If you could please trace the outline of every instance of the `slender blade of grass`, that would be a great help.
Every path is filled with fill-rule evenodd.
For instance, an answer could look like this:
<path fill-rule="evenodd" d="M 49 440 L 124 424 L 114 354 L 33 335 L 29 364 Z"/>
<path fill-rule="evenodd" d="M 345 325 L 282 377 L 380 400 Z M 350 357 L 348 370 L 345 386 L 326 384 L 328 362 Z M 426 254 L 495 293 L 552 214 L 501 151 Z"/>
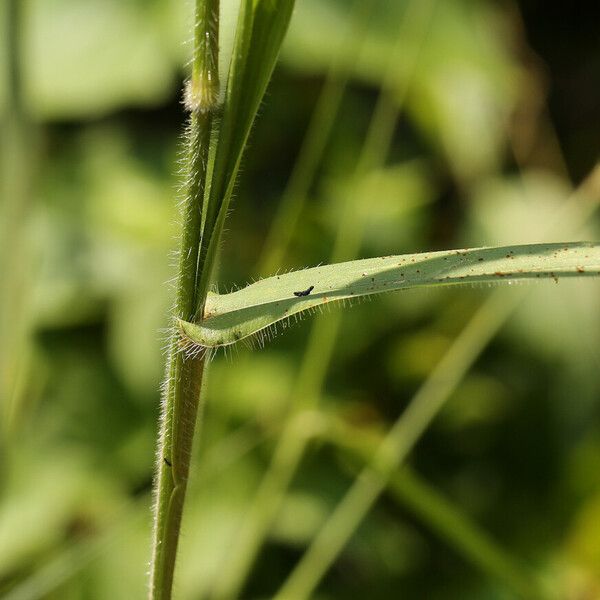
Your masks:
<path fill-rule="evenodd" d="M 28 113 L 22 76 L 25 8 L 20 0 L 7 0 L 0 15 L 2 32 L 0 46 L 3 59 L 0 63 L 0 88 L 3 92 L 0 137 L 0 270 L 2 278 L 0 286 L 0 410 L 1 416 L 0 437 L 13 435 L 24 418 L 29 372 L 32 360 L 32 346 L 29 340 L 32 326 L 31 303 L 32 273 L 34 249 L 29 247 L 28 227 L 32 211 L 38 149 L 37 130 Z"/>
<path fill-rule="evenodd" d="M 442 539 L 468 562 L 492 579 L 496 580 L 511 590 L 519 597 L 533 597 L 540 586 L 536 577 L 518 557 L 514 557 L 500 546 L 486 531 L 482 529 L 460 509 L 408 467 L 404 467 L 391 474 L 387 487 L 387 493 L 422 522 L 436 535 Z M 332 418 L 328 426 L 323 428 L 323 434 L 327 440 L 356 460 L 368 465 L 381 440 L 381 433 L 374 431 L 366 431 L 340 418 Z M 544 591 L 540 589 L 538 595 L 542 595 Z"/>
<path fill-rule="evenodd" d="M 204 227 L 200 256 L 208 264 L 213 265 L 230 203 L 243 153 L 251 128 L 275 66 L 281 45 L 290 20 L 295 0 L 243 0 L 240 11 L 225 100 L 219 131 L 210 186 L 208 190 L 206 222 Z M 203 299 L 209 288 L 213 270 L 208 269 L 203 272 L 199 282 L 199 297 Z M 197 315 L 201 313 L 203 302 L 198 302 Z"/>
<path fill-rule="evenodd" d="M 576 242 L 467 249 L 374 258 L 322 266 L 272 277 L 262 280 L 229 294 L 208 294 L 203 321 L 199 324 L 180 319 L 179 327 L 183 335 L 197 345 L 211 347 L 227 345 L 248 337 L 294 315 L 319 308 L 327 304 L 385 292 L 428 286 L 442 285 L 510 283 L 515 281 L 548 278 L 555 280 L 565 277 L 597 277 L 600 273 L 600 243 Z"/>
<path fill-rule="evenodd" d="M 414 397 L 406 410 L 397 421 L 378 447 L 368 466 L 363 469 L 329 519 L 321 529 L 305 554 L 277 594 L 274 600 L 303 600 L 311 597 L 312 592 L 364 517 L 388 485 L 393 473 L 401 464 L 422 434 L 480 354 L 521 300 L 522 294 L 496 294 L 492 295 L 473 317 Z M 539 594 L 531 598 L 541 598 Z"/>

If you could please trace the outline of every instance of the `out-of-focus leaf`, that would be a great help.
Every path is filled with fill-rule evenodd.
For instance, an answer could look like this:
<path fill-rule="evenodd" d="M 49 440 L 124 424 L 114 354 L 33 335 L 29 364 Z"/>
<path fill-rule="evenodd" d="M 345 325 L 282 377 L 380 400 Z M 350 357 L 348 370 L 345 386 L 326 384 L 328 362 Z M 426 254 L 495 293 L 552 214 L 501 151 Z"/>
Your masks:
<path fill-rule="evenodd" d="M 36 239 L 45 250 L 34 296 L 36 323 L 44 327 L 56 329 L 97 320 L 108 310 L 108 344 L 115 367 L 128 387 L 136 394 L 154 393 L 161 377 L 164 337 L 162 333 L 171 299 L 169 286 L 164 284 L 172 277 L 168 256 L 177 227 L 175 216 L 174 183 L 171 177 L 158 174 L 132 153 L 132 144 L 114 128 L 92 127 L 74 141 L 73 145 L 81 165 L 78 178 L 73 177 L 70 163 L 57 161 L 53 178 L 44 184 L 44 192 L 51 201 L 39 208 L 36 224 Z M 146 331 L 143 338 L 135 332 Z"/>
<path fill-rule="evenodd" d="M 328 186 L 327 195 L 333 200 L 327 205 L 325 217 L 328 227 L 336 228 L 344 204 L 351 198 L 356 208 L 352 216 L 361 227 L 366 247 L 375 254 L 388 252 L 390 248 L 402 249 L 415 246 L 421 240 L 419 225 L 423 219 L 423 209 L 433 200 L 435 191 L 431 181 L 430 169 L 424 162 L 416 160 L 375 170 L 358 179 L 349 180 L 335 177 Z M 371 198 L 377 198 L 377 202 L 372 202 Z"/>
<path fill-rule="evenodd" d="M 520 73 L 518 65 L 506 50 L 502 36 L 503 26 L 499 13 L 486 4 L 461 0 L 454 2 L 437 1 L 426 39 L 420 39 L 417 23 L 413 34 L 410 29 L 405 41 L 406 57 L 412 56 L 417 44 L 422 47 L 417 67 L 414 72 L 401 56 L 397 66 L 397 85 L 401 98 L 406 85 L 410 85 L 406 108 L 432 143 L 443 153 L 458 178 L 468 180 L 494 172 L 499 165 L 503 146 L 506 121 L 516 100 Z M 283 50 L 283 59 L 299 71 L 323 73 L 330 63 L 349 14 L 346 4 L 319 0 L 307 0 L 299 4 Z M 356 79 L 374 86 L 380 85 L 386 75 L 390 56 L 409 0 L 384 0 L 370 26 L 361 56 L 349 66 Z M 343 56 L 337 59 L 338 64 L 345 66 Z"/>
<path fill-rule="evenodd" d="M 0 576 L 4 577 L 21 568 L 35 557 L 63 541 L 70 528 L 81 527 L 94 529 L 96 517 L 102 519 L 111 509 L 116 499 L 109 480 L 92 473 L 82 460 L 55 450 L 43 458 L 38 449 L 37 458 L 32 458 L 31 449 L 21 446 L 21 457 L 12 461 L 13 476 L 6 478 L 0 506 Z"/>
<path fill-rule="evenodd" d="M 236 359 L 236 378 L 231 377 L 230 365 L 218 361 L 212 366 L 207 386 L 207 396 L 215 401 L 213 410 L 221 412 L 240 420 L 254 419 L 258 415 L 260 419 L 268 420 L 281 415 L 287 405 L 287 400 L 293 381 L 293 370 L 291 364 L 285 358 L 267 354 L 241 353 Z"/>
<path fill-rule="evenodd" d="M 235 542 L 237 531 L 245 515 L 248 496 L 259 481 L 261 464 L 257 461 L 237 461 L 227 472 L 225 477 L 215 477 L 210 479 L 210 486 L 206 486 L 199 476 L 195 482 L 192 479 L 186 516 L 186 530 L 196 535 L 184 535 L 181 540 L 181 556 L 192 558 L 180 564 L 178 574 L 178 592 L 181 598 L 191 599 L 205 597 L 210 586 L 220 574 L 223 562 L 231 551 L 231 544 Z"/>
<path fill-rule="evenodd" d="M 50 2 L 35 0 L 28 7 L 27 45 L 25 79 L 28 100 L 32 111 L 42 118 L 60 118 L 101 114 L 125 104 L 154 104 L 164 100 L 171 92 L 177 68 L 177 64 L 161 39 L 163 31 L 168 28 L 169 18 L 163 12 L 161 21 L 153 3 L 123 2 L 112 0 L 57 0 Z"/>
<path fill-rule="evenodd" d="M 50 3 L 43 0 L 27 2 L 25 36 L 24 76 L 28 105 L 33 114 L 42 119 L 86 118 L 104 114 L 124 106 L 147 106 L 163 102 L 172 96 L 176 82 L 190 58 L 191 44 L 182 43 L 192 37 L 193 3 L 156 0 L 149 2 L 142 0 L 54 0 Z M 225 72 L 230 59 L 233 42 L 233 31 L 239 0 L 221 0 L 221 38 L 220 69 Z M 0 101 L 3 96 L 3 79 L 0 83 Z"/>
<path fill-rule="evenodd" d="M 567 560 L 572 561 L 569 582 L 570 591 L 594 597 L 600 592 L 600 498 L 597 493 L 583 504 L 576 515 L 566 540 L 565 553 Z"/>

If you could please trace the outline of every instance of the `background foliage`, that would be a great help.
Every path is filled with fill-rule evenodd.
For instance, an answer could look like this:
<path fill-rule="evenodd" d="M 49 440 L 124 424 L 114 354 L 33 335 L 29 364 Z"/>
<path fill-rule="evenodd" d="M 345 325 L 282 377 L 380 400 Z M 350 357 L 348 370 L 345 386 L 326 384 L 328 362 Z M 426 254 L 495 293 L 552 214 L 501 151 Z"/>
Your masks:
<path fill-rule="evenodd" d="M 190 7 L 174 0 L 28 0 L 24 5 L 22 69 L 26 104 L 33 126 L 27 133 L 33 184 L 24 237 L 33 249 L 29 268 L 24 269 L 32 334 L 26 351 L 28 368 L 10 402 L 3 397 L 2 482 L 0 489 L 0 596 L 13 599 L 128 599 L 144 597 L 150 537 L 150 494 L 166 320 L 172 271 L 168 256 L 177 233 L 175 165 L 183 116 L 181 97 Z M 259 274 L 262 248 L 324 81 L 350 77 L 324 153 L 280 269 L 300 268 L 329 261 L 341 214 L 350 194 L 358 199 L 351 220 L 363 230 L 359 256 L 538 241 L 567 197 L 593 167 L 598 154 L 599 50 L 593 17 L 562 3 L 473 1 L 438 2 L 427 30 L 409 20 L 408 0 L 381 0 L 350 46 L 343 40 L 353 10 L 345 0 L 298 0 L 281 60 L 251 138 L 221 257 L 221 289 L 243 284 Z M 467 517 L 480 524 L 517 562 L 537 573 L 561 598 L 600 598 L 600 379 L 600 311 L 598 282 L 563 281 L 534 287 L 470 371 L 410 457 L 410 467 Z M 180 598 L 202 598 L 218 577 L 255 490 L 266 469 L 289 402 L 310 328 L 305 322 L 256 353 L 242 347 L 231 357 L 218 354 L 210 368 L 204 429 L 187 503 L 176 591 Z M 325 382 L 321 411 L 344 418 L 364 433 L 386 431 L 490 292 L 478 289 L 404 292 L 358 305 L 346 313 Z M 503 583 L 466 561 L 428 520 L 387 492 L 371 511 L 318 590 L 326 598 L 457 598 L 511 598 Z M 272 597 L 355 477 L 356 466 L 335 443 L 311 443 L 245 588 L 244 598 Z M 372 170 L 355 169 L 382 82 L 401 111 L 386 161 Z M 594 216 L 578 234 L 566 221 L 552 239 L 598 239 L 598 222 Z M 235 6 L 224 1 L 223 44 L 226 58 Z"/>

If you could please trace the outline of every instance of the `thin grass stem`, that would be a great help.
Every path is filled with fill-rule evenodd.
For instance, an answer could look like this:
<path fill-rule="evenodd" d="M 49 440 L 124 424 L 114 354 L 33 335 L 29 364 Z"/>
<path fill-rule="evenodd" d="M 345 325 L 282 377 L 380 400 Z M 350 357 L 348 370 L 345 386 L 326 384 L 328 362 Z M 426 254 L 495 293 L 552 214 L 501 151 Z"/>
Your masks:
<path fill-rule="evenodd" d="M 26 375 L 28 368 L 28 338 L 30 326 L 31 249 L 28 237 L 28 226 L 32 203 L 32 182 L 34 178 L 37 149 L 35 132 L 28 116 L 21 75 L 23 38 L 24 34 L 23 3 L 18 0 L 8 0 L 4 9 L 2 44 L 4 51 L 3 88 L 6 92 L 2 117 L 0 175 L 0 271 L 2 278 L 0 289 L 0 404 L 3 413 L 2 428 L 5 435 L 12 432 L 22 416 L 22 402 L 27 384 Z"/>
<path fill-rule="evenodd" d="M 167 600 L 171 599 L 176 556 L 200 399 L 200 394 L 205 364 L 205 354 L 187 355 L 182 350 L 177 330 L 173 328 L 170 341 L 166 380 L 164 385 L 161 424 L 157 457 L 157 477 L 155 495 L 153 546 L 151 565 L 149 599 L 154 600 Z M 195 40 L 192 76 L 187 88 L 185 102 L 190 114 L 185 161 L 186 177 L 176 297 L 173 313 L 174 318 L 193 318 L 198 305 L 204 300 L 198 297 L 198 279 L 203 271 L 212 267 L 199 260 L 203 218 L 203 208 L 213 119 L 216 106 L 214 100 L 218 93 L 217 65 L 219 0 L 196 0 Z"/>
<path fill-rule="evenodd" d="M 499 292 L 492 295 L 476 313 L 414 397 L 406 410 L 380 444 L 369 466 L 363 470 L 312 543 L 307 551 L 276 596 L 276 600 L 300 600 L 311 597 L 314 590 L 358 525 L 385 489 L 393 473 L 403 461 L 483 350 L 518 304 L 521 294 L 508 296 Z"/>
<path fill-rule="evenodd" d="M 407 466 L 391 473 L 386 491 L 401 506 L 417 517 L 426 527 L 443 540 L 469 563 L 493 580 L 503 584 L 519 597 L 534 597 L 539 587 L 538 580 L 522 562 L 503 549 L 497 542 L 466 515 L 460 508 L 455 506 L 447 499 Z M 328 427 L 324 428 L 324 435 L 328 441 L 364 464 L 369 464 L 374 453 L 381 440 L 379 432 L 369 431 L 338 418 L 332 418 Z M 543 595 L 541 588 L 537 596 Z"/>
<path fill-rule="evenodd" d="M 472 521 L 458 508 L 454 506 L 438 492 L 414 473 L 407 469 L 402 469 L 392 474 L 388 487 L 388 493 L 417 517 L 435 534 L 441 538 L 467 561 L 492 580 L 500 581 L 519 598 L 546 598 L 547 594 L 534 573 L 497 543 L 489 534 Z"/>

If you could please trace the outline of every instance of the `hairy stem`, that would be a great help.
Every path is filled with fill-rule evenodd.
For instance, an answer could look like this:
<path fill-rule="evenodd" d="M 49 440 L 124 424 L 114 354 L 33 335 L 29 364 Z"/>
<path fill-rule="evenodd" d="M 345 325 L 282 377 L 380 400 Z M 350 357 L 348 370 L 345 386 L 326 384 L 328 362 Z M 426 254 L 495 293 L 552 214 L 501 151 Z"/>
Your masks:
<path fill-rule="evenodd" d="M 157 477 L 155 493 L 153 550 L 152 554 L 149 599 L 154 600 L 167 600 L 171 598 L 176 555 L 188 477 L 205 362 L 205 356 L 188 356 L 182 351 L 177 333 L 174 328 L 171 336 L 163 395 L 161 427 L 157 457 Z M 191 113 L 185 158 L 186 183 L 183 207 L 183 226 L 181 236 L 174 317 L 191 319 L 205 299 L 199 296 L 197 283 L 204 270 L 213 267 L 200 260 L 205 210 L 204 200 L 213 115 L 218 99 L 218 76 L 217 72 L 219 0 L 197 0 L 194 33 L 194 53 L 191 79 L 185 90 L 185 105 Z"/>

